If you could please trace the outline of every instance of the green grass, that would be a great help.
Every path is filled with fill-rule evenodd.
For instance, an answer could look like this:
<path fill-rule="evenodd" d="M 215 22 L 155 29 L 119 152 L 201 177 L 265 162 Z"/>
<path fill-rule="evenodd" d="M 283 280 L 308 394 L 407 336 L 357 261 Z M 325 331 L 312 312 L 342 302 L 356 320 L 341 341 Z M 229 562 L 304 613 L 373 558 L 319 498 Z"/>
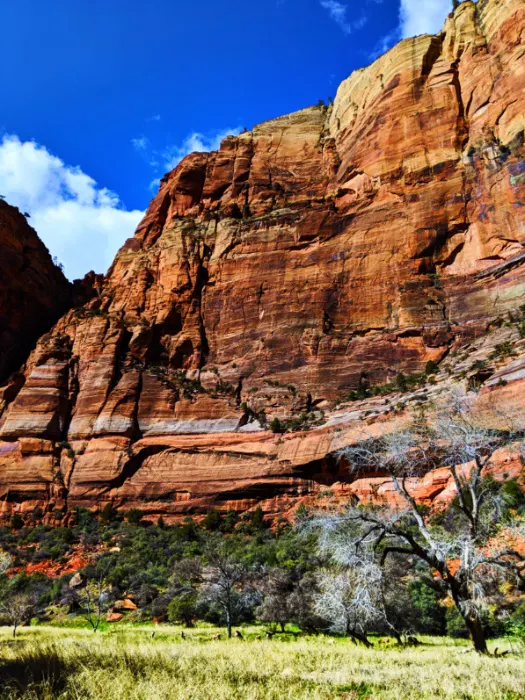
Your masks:
<path fill-rule="evenodd" d="M 260 628 L 242 628 L 246 640 L 210 641 L 217 629 L 204 627 L 186 631 L 186 639 L 181 639 L 179 627 L 159 626 L 152 640 L 149 626 L 117 625 L 95 634 L 85 629 L 42 627 L 21 628 L 16 640 L 12 640 L 10 629 L 0 627 L 0 698 L 50 699 L 145 700 L 273 699 L 277 700 L 310 698 L 315 699 L 416 698 L 525 699 L 525 658 L 521 652 L 499 658 L 482 658 L 473 653 L 460 653 L 469 646 L 465 641 L 422 637 L 423 644 L 415 649 L 376 644 L 371 650 L 356 647 L 345 639 L 330 640 L 326 637 L 306 637 L 290 634 L 271 640 L 255 640 Z M 491 648 L 507 649 L 512 645 L 507 639 L 491 643 Z"/>

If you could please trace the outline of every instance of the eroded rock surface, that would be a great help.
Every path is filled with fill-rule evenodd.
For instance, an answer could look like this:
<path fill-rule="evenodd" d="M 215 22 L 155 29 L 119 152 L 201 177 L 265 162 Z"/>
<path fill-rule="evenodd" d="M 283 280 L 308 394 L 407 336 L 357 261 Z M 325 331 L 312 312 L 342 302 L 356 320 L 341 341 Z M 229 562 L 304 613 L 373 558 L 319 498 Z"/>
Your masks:
<path fill-rule="evenodd" d="M 332 458 L 347 431 L 354 436 L 364 421 L 396 420 L 391 402 L 377 412 L 373 405 L 334 413 L 333 405 L 359 386 L 384 382 L 402 372 L 420 371 L 429 359 L 441 363 L 457 348 L 484 333 L 491 319 L 517 310 L 525 301 L 525 7 L 522 0 L 464 2 L 447 20 L 441 35 L 410 38 L 343 82 L 331 107 L 312 107 L 256 126 L 253 130 L 224 140 L 218 152 L 192 154 L 164 179 L 134 237 L 125 243 L 93 301 L 66 314 L 40 342 L 27 363 L 24 386 L 11 388 L 12 399 L 0 415 L 0 476 L 6 513 L 14 503 L 101 506 L 109 499 L 123 507 L 138 504 L 144 511 L 174 515 L 217 505 L 243 509 L 262 501 L 270 510 L 323 484 L 350 478 Z M 279 436 L 265 430 L 265 418 L 296 419 L 296 427 L 305 427 L 311 415 L 310 431 Z M 517 353 L 506 392 L 521 384 L 523 374 Z"/>

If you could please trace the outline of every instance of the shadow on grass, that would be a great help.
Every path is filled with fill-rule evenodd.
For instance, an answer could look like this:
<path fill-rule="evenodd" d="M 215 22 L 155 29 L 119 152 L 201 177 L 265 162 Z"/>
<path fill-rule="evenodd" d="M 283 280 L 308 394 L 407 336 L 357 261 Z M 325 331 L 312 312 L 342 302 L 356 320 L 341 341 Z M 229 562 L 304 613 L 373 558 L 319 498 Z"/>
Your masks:
<path fill-rule="evenodd" d="M 21 640 L 19 642 L 10 642 L 0 645 L 0 700 L 23 698 L 27 699 L 56 697 L 68 692 L 68 684 L 74 683 L 74 676 L 87 668 L 96 669 L 111 669 L 112 673 L 123 672 L 135 680 L 150 677 L 167 669 L 173 674 L 179 673 L 179 660 L 175 657 L 168 658 L 160 652 L 147 653 L 133 652 L 125 648 L 120 651 L 117 657 L 109 653 L 91 648 L 77 647 L 73 653 L 64 653 L 57 645 L 39 645 Z M 10 649 L 17 658 L 6 658 L 7 654 L 2 654 L 2 650 Z"/>
<path fill-rule="evenodd" d="M 24 650 L 15 642 L 11 642 L 8 646 L 17 646 L 18 657 L 14 659 L 0 659 L 0 699 L 12 699 L 22 696 L 26 696 L 30 691 L 36 697 L 40 697 L 40 691 L 45 690 L 47 695 L 55 696 L 64 690 L 67 682 L 68 675 L 73 671 L 72 664 L 64 659 L 63 655 L 54 648 Z"/>

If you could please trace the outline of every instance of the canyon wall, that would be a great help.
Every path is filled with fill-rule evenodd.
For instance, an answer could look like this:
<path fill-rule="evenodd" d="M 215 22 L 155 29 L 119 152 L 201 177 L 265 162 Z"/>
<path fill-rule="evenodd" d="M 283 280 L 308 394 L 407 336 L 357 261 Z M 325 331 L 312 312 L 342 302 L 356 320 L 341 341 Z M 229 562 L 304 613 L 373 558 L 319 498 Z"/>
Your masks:
<path fill-rule="evenodd" d="M 191 154 L 165 177 L 134 237 L 125 243 L 93 300 L 68 312 L 39 343 L 24 366 L 24 384 L 6 383 L 0 410 L 0 495 L 5 513 L 44 503 L 49 510 L 74 506 L 101 507 L 110 500 L 124 509 L 133 506 L 170 517 L 211 507 L 246 509 L 259 502 L 276 511 L 322 485 L 350 479 L 332 455 L 365 425 L 395 424 L 398 399 L 355 406 L 343 403 L 352 389 L 389 381 L 400 372 L 419 372 L 430 359 L 441 364 L 460 346 L 477 342 L 495 318 L 517 310 L 525 301 L 525 6 L 522 0 L 481 0 L 461 3 L 439 35 L 407 39 L 341 84 L 333 105 L 312 107 L 260 124 L 250 131 L 224 139 L 218 152 Z M 519 397 L 523 371 L 517 368 L 505 389 L 494 385 L 486 390 Z M 301 431 L 275 436 L 266 426 L 275 416 Z M 516 354 L 523 352 L 516 335 Z"/>
<path fill-rule="evenodd" d="M 57 265 L 54 264 L 48 251 L 20 211 L 0 199 L 0 411 L 2 407 L 2 384 L 12 372 L 19 370 L 41 335 L 49 330 L 62 314 L 69 308 L 72 288 Z M 19 377 L 15 382 L 21 382 Z"/>

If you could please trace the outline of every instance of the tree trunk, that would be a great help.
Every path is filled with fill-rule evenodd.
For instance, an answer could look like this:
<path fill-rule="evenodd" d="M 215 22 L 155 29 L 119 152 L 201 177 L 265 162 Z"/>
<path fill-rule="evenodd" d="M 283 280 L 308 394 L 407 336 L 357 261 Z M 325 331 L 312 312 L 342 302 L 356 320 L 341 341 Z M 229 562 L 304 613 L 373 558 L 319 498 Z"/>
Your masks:
<path fill-rule="evenodd" d="M 485 634 L 480 620 L 477 618 L 463 618 L 468 629 L 475 648 L 476 652 L 483 654 L 488 654 L 488 651 Z"/>
<path fill-rule="evenodd" d="M 13 627 L 13 638 L 16 638 L 17 624 L 16 622 Z"/>
<path fill-rule="evenodd" d="M 285 633 L 285 624 L 287 624 L 282 622 L 280 624 L 282 634 L 283 633 Z"/>
<path fill-rule="evenodd" d="M 355 630 L 353 630 L 349 633 L 354 642 L 359 642 L 363 644 L 368 648 L 374 647 L 373 646 L 373 645 L 368 639 L 365 633 L 361 633 Z"/>
<path fill-rule="evenodd" d="M 231 639 L 232 635 L 232 628 L 230 611 L 229 610 L 226 612 L 227 632 L 228 638 Z"/>
<path fill-rule="evenodd" d="M 465 602 L 473 602 L 461 594 L 460 590 L 451 586 L 451 594 L 457 609 L 461 616 L 468 630 L 476 652 L 483 654 L 488 654 L 488 650 L 486 642 L 486 637 L 480 620 L 478 616 L 473 617 L 465 613 L 464 614 Z"/>

